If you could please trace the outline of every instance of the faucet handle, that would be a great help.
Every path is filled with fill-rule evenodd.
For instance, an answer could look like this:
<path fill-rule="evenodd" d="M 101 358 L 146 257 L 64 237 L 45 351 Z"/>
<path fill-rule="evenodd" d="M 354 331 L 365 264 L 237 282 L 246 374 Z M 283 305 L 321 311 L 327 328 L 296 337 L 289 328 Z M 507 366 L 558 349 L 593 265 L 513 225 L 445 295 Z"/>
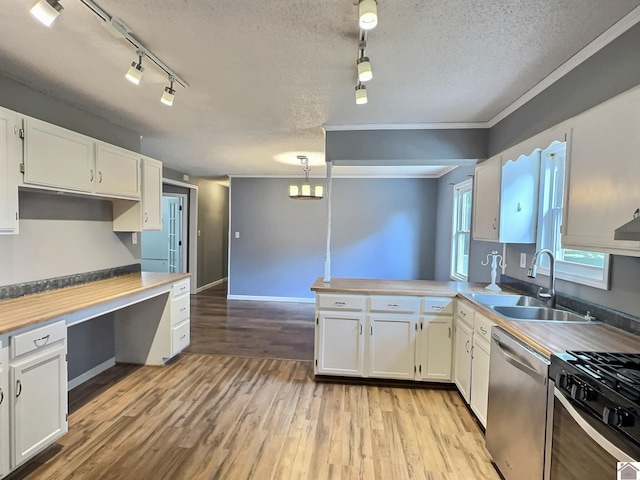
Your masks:
<path fill-rule="evenodd" d="M 542 287 L 540 287 L 538 291 L 537 296 L 540 298 L 547 299 L 551 299 L 552 297 L 550 292 Z"/>

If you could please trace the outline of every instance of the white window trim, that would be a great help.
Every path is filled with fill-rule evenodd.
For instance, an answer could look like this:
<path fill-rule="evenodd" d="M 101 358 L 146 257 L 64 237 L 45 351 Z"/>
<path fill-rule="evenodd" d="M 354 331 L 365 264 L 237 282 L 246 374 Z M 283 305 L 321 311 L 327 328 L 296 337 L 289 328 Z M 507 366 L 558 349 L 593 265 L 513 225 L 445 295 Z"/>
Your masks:
<path fill-rule="evenodd" d="M 610 274 L 610 255 L 605 253 L 604 260 L 604 264 L 602 268 L 577 264 L 560 260 L 556 260 L 555 267 L 555 278 L 604 290 L 609 290 Z M 539 205 L 536 249 L 552 247 L 550 246 L 543 246 L 544 216 L 544 212 L 547 187 L 544 180 L 547 178 L 545 162 L 544 158 L 541 158 L 540 190 L 539 195 L 540 200 Z M 538 273 L 543 276 L 549 277 L 550 271 L 547 263 L 546 257 L 543 256 L 545 263 L 539 266 Z M 552 144 L 544 148 L 544 150 L 548 149 Z M 565 172 L 565 187 L 566 185 L 566 170 Z"/>
<path fill-rule="evenodd" d="M 457 257 L 456 256 L 457 226 L 460 192 L 472 191 L 473 187 L 473 183 L 471 178 L 470 178 L 458 183 L 453 186 L 453 211 L 451 245 L 450 272 L 450 278 L 455 281 L 468 282 L 468 275 L 461 275 L 456 273 L 455 265 Z M 471 233 L 469 230 L 469 241 L 471 238 Z"/>

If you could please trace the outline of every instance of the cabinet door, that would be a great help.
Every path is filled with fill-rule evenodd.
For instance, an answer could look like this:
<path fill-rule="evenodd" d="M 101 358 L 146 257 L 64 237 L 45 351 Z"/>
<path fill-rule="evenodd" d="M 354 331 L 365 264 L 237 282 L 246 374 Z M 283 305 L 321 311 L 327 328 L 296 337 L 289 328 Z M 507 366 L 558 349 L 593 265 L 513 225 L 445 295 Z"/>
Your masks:
<path fill-rule="evenodd" d="M 471 352 L 472 328 L 466 322 L 462 321 L 456 318 L 454 352 L 455 352 L 454 375 L 454 381 L 466 402 L 469 403 L 470 399 L 471 373 Z"/>
<path fill-rule="evenodd" d="M 483 426 L 486 426 L 486 422 L 488 399 L 490 352 L 490 344 L 483 340 L 473 341 L 472 360 L 472 373 L 470 401 L 470 406 Z"/>
<path fill-rule="evenodd" d="M 318 341 L 317 374 L 348 376 L 363 376 L 364 318 L 363 314 L 352 314 L 337 312 L 335 313 L 320 313 L 318 319 Z"/>
<path fill-rule="evenodd" d="M 9 346 L 0 342 L 0 479 L 10 472 L 10 428 L 9 405 L 10 401 L 9 388 L 9 375 L 8 368 Z"/>
<path fill-rule="evenodd" d="M 162 230 L 162 162 L 148 158 L 143 158 L 143 169 L 142 201 L 143 213 L 143 230 Z"/>
<path fill-rule="evenodd" d="M 17 467 L 67 432 L 67 375 L 66 346 L 62 345 L 55 348 L 26 358 L 11 365 L 12 401 L 12 468 Z"/>
<path fill-rule="evenodd" d="M 96 151 L 96 193 L 107 195 L 113 197 L 140 199 L 140 169 L 140 155 L 117 147 L 102 143 L 98 143 Z"/>
<path fill-rule="evenodd" d="M 478 240 L 497 241 L 499 233 L 499 214 L 501 179 L 501 156 L 496 156 L 485 161 L 477 166 L 475 172 L 473 194 L 473 239 Z"/>
<path fill-rule="evenodd" d="M 7 234 L 18 233 L 18 170 L 20 151 L 20 141 L 17 134 L 17 113 L 6 109 L 0 108 L 0 234 Z"/>
<path fill-rule="evenodd" d="M 452 325 L 453 321 L 451 316 L 437 316 L 423 316 L 420 320 L 420 327 L 418 331 L 418 338 L 416 342 L 417 360 L 418 367 L 417 380 L 451 382 L 452 352 L 453 345 L 452 330 Z"/>
<path fill-rule="evenodd" d="M 415 380 L 415 353 L 416 317 L 412 315 L 381 315 L 370 315 L 367 328 L 368 342 L 368 363 L 367 374 L 371 377 Z"/>
<path fill-rule="evenodd" d="M 568 121 L 573 130 L 567 152 L 565 200 L 563 212 L 562 247 L 573 247 L 585 250 L 593 250 L 632 255 L 640 255 L 640 241 L 614 241 L 614 230 L 632 219 L 634 211 L 640 207 L 640 190 L 637 185 L 640 174 L 640 89 L 636 88 L 600 105 Z"/>
<path fill-rule="evenodd" d="M 95 173 L 94 169 L 95 159 L 95 146 L 93 140 L 71 131 L 31 118 L 24 118 L 25 133 L 24 146 L 24 183 L 64 190 L 84 192 L 93 192 Z"/>

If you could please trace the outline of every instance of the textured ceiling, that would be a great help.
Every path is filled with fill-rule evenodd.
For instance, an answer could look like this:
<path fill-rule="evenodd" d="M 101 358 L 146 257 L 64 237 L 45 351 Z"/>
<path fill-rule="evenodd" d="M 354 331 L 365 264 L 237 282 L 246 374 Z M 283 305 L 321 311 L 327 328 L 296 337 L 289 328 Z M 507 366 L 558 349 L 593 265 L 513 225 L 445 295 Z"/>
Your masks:
<path fill-rule="evenodd" d="M 191 85 L 187 90 L 178 87 L 173 108 L 158 102 L 167 79 L 147 61 L 143 80 L 137 88 L 122 77 L 136 55 L 132 46 L 115 38 L 101 26 L 97 16 L 77 0 L 60 0 L 65 9 L 50 29 L 39 25 L 26 11 L 35 0 L 3 0 L 0 21 L 0 72 L 143 135 L 143 151 L 164 161 L 167 166 L 195 175 L 292 175 L 300 172 L 295 156 L 301 152 L 321 161 L 325 143 L 321 125 L 457 122 L 485 122 L 492 118 L 638 5 L 640 0 L 491 0 L 379 0 L 379 26 L 370 33 L 367 51 L 374 69 L 374 79 L 367 84 L 369 104 L 357 107 L 354 101 L 355 69 L 358 35 L 355 0 L 137 0 L 98 0 L 103 10 L 127 23 L 136 37 Z"/>

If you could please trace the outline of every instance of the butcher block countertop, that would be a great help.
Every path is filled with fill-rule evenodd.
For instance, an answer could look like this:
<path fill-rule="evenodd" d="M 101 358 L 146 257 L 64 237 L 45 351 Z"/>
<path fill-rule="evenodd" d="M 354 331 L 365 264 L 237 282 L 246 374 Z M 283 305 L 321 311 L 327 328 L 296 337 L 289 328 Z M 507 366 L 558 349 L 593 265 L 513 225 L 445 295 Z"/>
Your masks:
<path fill-rule="evenodd" d="M 415 280 L 379 280 L 336 278 L 326 284 L 319 277 L 310 289 L 319 293 L 343 293 L 376 295 L 457 296 L 472 304 L 475 309 L 505 329 L 548 358 L 555 352 L 563 352 L 567 350 L 577 350 L 640 353 L 640 337 L 608 325 L 600 323 L 582 324 L 530 321 L 517 321 L 509 320 L 465 295 L 469 293 L 488 293 L 483 284 L 472 284 L 461 282 L 446 282 Z"/>
<path fill-rule="evenodd" d="M 106 279 L 17 298 L 0 301 L 0 335 L 86 309 L 108 302 L 120 299 L 124 297 L 178 281 L 184 278 L 188 278 L 191 274 L 179 274 L 148 272 L 143 272 Z"/>

